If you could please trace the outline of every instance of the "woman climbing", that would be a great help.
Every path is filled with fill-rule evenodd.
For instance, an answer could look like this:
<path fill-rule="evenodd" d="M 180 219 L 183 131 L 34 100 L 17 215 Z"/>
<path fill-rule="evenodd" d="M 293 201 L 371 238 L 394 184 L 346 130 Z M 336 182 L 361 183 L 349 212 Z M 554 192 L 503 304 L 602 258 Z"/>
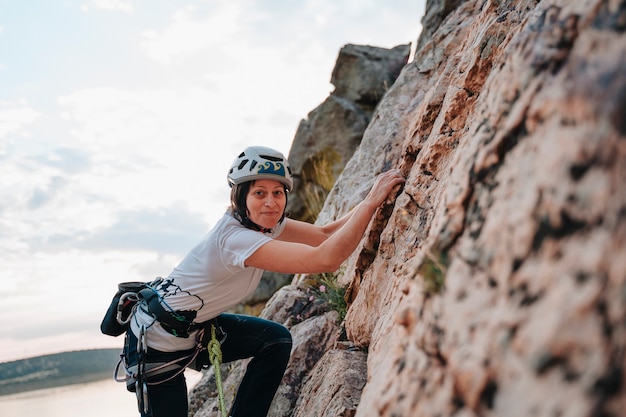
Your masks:
<path fill-rule="evenodd" d="M 292 341 L 288 329 L 277 323 L 255 317 L 223 313 L 254 292 L 264 270 L 282 273 L 311 273 L 334 272 L 356 248 L 375 211 L 395 186 L 405 181 L 398 170 L 393 170 L 380 174 L 365 199 L 346 215 L 324 226 L 319 226 L 287 218 L 285 214 L 288 193 L 292 190 L 293 182 L 288 162 L 281 153 L 269 148 L 256 146 L 247 148 L 235 159 L 227 176 L 231 191 L 231 205 L 221 219 L 166 277 L 157 281 L 143 292 L 143 301 L 132 316 L 126 338 L 124 359 L 126 367 L 138 383 L 128 388 L 137 391 L 142 416 L 159 417 L 187 417 L 188 405 L 186 382 L 182 369 L 189 364 L 185 361 L 197 354 L 201 341 L 212 330 L 211 323 L 218 329 L 223 363 L 252 357 L 237 392 L 229 415 L 250 417 L 266 415 L 288 363 Z"/>

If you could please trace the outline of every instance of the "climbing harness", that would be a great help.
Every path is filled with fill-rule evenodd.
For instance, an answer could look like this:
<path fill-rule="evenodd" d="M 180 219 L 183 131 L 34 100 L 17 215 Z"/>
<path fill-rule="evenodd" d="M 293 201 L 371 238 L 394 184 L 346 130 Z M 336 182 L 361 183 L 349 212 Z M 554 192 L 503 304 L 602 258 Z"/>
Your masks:
<path fill-rule="evenodd" d="M 190 354 L 167 362 L 146 362 L 147 351 L 146 334 L 146 327 L 142 325 L 137 342 L 137 364 L 129 366 L 126 363 L 124 352 L 122 352 L 114 373 L 114 379 L 118 382 L 125 382 L 128 390 L 136 393 L 139 411 L 147 414 L 149 409 L 148 392 L 148 386 L 157 385 L 169 381 L 184 372 L 187 367 L 198 370 L 207 366 L 200 360 L 200 365 L 196 363 L 200 352 L 207 351 L 209 362 L 213 366 L 218 394 L 219 406 L 222 416 L 227 416 L 226 411 L 221 373 L 222 356 L 221 345 L 226 338 L 226 333 L 213 322 L 210 322 L 211 337 L 206 346 L 203 342 L 205 328 L 198 331 L 196 347 Z M 158 375 L 168 373 L 175 372 L 163 379 L 158 379 Z M 122 363 L 125 370 L 125 374 L 122 378 L 119 374 Z M 218 331 L 222 334 L 222 338 L 218 339 L 217 335 Z"/>
<path fill-rule="evenodd" d="M 167 331 L 177 337 L 187 338 L 192 331 L 199 330 L 196 335 L 196 346 L 191 353 L 168 362 L 147 362 L 146 357 L 148 352 L 147 331 L 151 326 L 141 325 L 136 346 L 137 364 L 128 365 L 124 349 L 120 354 L 120 358 L 114 372 L 114 379 L 118 382 L 125 382 L 128 390 L 136 393 L 140 413 L 147 414 L 149 410 L 148 387 L 169 381 L 184 372 L 187 367 L 198 371 L 213 364 L 218 393 L 221 416 L 226 416 L 221 370 L 222 357 L 221 346 L 227 336 L 215 318 L 203 323 L 193 323 L 191 318 L 182 315 L 170 308 L 162 299 L 155 288 L 162 281 L 159 279 L 150 283 L 121 283 L 101 326 L 103 333 L 117 336 L 120 329 L 128 330 L 131 318 L 138 308 L 152 316 Z M 210 340 L 205 340 L 205 333 L 210 324 Z M 123 364 L 125 375 L 119 375 Z M 160 374 L 165 374 L 163 379 L 158 378 Z M 207 355 L 201 355 L 206 349 Z M 130 343 L 127 335 L 126 344 Z M 163 307 L 162 302 L 166 305 L 167 309 Z M 104 328 L 112 331 L 107 333 Z"/>
<path fill-rule="evenodd" d="M 191 332 L 201 329 L 203 324 L 194 323 L 195 316 L 195 312 L 191 315 L 187 316 L 180 313 L 169 306 L 153 285 L 148 285 L 137 294 L 141 301 L 138 305 L 142 310 L 155 318 L 167 332 L 177 337 L 187 338 Z"/>

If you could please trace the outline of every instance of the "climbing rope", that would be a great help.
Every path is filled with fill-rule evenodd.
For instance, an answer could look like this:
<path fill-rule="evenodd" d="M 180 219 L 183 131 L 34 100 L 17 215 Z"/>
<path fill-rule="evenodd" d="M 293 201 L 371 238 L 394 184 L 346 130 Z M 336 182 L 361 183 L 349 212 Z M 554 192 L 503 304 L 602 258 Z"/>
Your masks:
<path fill-rule="evenodd" d="M 216 333 L 216 329 L 214 324 L 211 324 L 211 339 L 208 343 L 207 347 L 210 363 L 213 365 L 217 389 L 218 391 L 219 406 L 222 417 L 226 417 L 226 409 L 224 401 L 224 396 L 221 375 L 221 371 L 222 355 L 220 342 L 217 340 Z"/>

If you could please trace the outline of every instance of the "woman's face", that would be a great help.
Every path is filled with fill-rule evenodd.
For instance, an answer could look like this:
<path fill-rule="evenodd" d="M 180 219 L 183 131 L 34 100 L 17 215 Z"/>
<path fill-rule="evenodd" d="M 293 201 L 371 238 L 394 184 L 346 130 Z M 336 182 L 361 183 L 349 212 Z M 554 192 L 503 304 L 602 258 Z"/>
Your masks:
<path fill-rule="evenodd" d="M 246 198 L 246 203 L 249 219 L 258 225 L 268 229 L 274 228 L 282 216 L 285 209 L 287 199 L 285 194 L 284 185 L 280 182 L 273 180 L 262 180 L 253 181 Z"/>

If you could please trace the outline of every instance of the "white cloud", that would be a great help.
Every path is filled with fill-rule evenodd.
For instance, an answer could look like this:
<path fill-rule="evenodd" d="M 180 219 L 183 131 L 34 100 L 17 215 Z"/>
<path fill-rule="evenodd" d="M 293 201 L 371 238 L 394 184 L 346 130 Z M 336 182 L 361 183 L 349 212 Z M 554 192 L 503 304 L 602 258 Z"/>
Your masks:
<path fill-rule="evenodd" d="M 19 136 L 29 136 L 30 132 L 27 128 L 43 115 L 30 107 L 25 100 L 18 100 L 16 101 L 0 101 L 0 140 L 3 140 L 10 135 Z M 2 145 L 0 142 L 0 156 L 3 154 Z"/>
<path fill-rule="evenodd" d="M 32 240 L 30 246 L 34 251 L 61 252 L 73 249 L 103 253 L 122 250 L 155 252 L 161 255 L 175 254 L 181 256 L 195 244 L 208 230 L 209 226 L 205 221 L 202 213 L 191 211 L 185 202 L 175 202 L 169 206 L 163 207 L 149 207 L 133 210 L 122 210 L 114 214 L 113 222 L 92 230 L 86 229 L 67 229 L 57 234 L 46 236 L 44 240 Z"/>
<path fill-rule="evenodd" d="M 53 199 L 55 195 L 67 185 L 67 180 L 60 176 L 55 176 L 50 179 L 48 184 L 44 187 L 35 189 L 27 205 L 28 209 L 36 209 L 46 204 L 49 200 Z"/>
<path fill-rule="evenodd" d="M 166 64 L 179 57 L 188 57 L 210 46 L 214 46 L 213 54 L 227 51 L 219 51 L 220 48 L 230 43 L 239 31 L 241 11 L 241 3 L 230 1 L 218 1 L 213 4 L 212 12 L 204 16 L 197 17 L 198 8 L 189 6 L 175 13 L 172 18 L 170 25 L 162 31 L 154 30 L 147 30 L 143 32 L 141 46 L 147 55 L 158 62 Z"/>
<path fill-rule="evenodd" d="M 219 96 L 212 90 L 198 86 L 194 88 L 133 91 L 106 87 L 82 90 L 63 97 L 59 101 L 65 119 L 74 126 L 71 136 L 64 138 L 66 148 L 79 148 L 90 156 L 91 171 L 73 179 L 78 191 L 86 192 L 90 189 L 98 189 L 101 195 L 107 195 L 127 207 L 155 206 L 166 200 L 185 200 L 195 209 L 206 209 L 212 190 L 221 190 L 226 198 L 220 202 L 217 211 L 220 215 L 227 201 L 225 174 L 234 155 L 250 143 L 262 143 L 274 146 L 287 153 L 299 115 L 289 108 L 290 102 L 265 107 L 259 100 L 236 92 Z M 282 123 L 269 123 L 277 114 L 281 116 Z M 291 123 L 285 123 L 291 114 Z M 255 122 L 244 123 L 247 118 Z"/>
<path fill-rule="evenodd" d="M 93 8 L 98 9 L 114 11 L 118 11 L 126 13 L 133 13 L 134 9 L 132 2 L 128 0 L 89 0 L 87 3 L 83 4 L 82 9 L 86 11 L 93 7 Z"/>

